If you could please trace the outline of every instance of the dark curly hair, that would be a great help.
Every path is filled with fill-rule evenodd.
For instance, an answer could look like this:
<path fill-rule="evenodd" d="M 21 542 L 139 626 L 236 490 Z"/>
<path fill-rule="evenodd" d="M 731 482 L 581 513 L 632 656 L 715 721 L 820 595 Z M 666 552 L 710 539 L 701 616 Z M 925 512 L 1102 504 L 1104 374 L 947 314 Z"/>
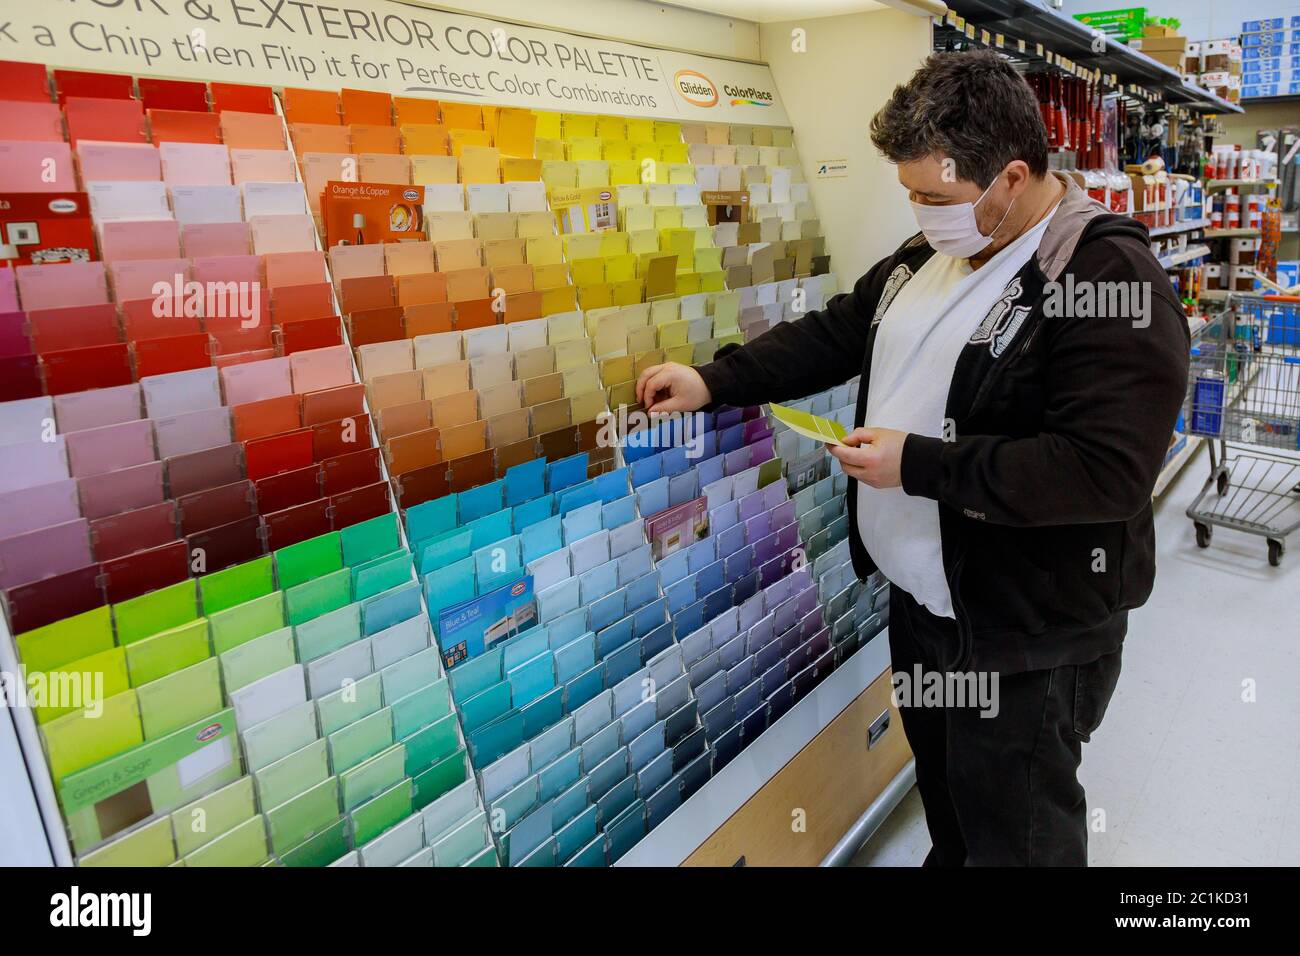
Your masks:
<path fill-rule="evenodd" d="M 985 188 L 1008 163 L 1022 159 L 1036 177 L 1047 173 L 1048 138 L 1034 92 L 1009 62 L 990 50 L 932 53 L 906 84 L 897 86 L 888 102 L 871 120 L 870 133 L 873 144 L 892 162 L 906 162 L 941 153 L 954 161 L 958 177 Z"/>

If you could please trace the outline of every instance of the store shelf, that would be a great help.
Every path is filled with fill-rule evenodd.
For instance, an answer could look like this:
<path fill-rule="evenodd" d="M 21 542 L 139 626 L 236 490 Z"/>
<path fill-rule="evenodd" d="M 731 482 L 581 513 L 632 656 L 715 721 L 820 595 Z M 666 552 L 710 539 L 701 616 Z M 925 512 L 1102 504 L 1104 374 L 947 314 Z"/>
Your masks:
<path fill-rule="evenodd" d="M 1210 223 L 1210 219 L 1204 218 L 1193 220 L 1188 220 L 1161 227 L 1157 227 L 1149 230 L 1149 236 L 1155 237 L 1206 228 Z"/>
<path fill-rule="evenodd" d="M 1187 435 L 1181 435 L 1175 449 L 1167 460 L 1158 477 L 1152 493 L 1153 498 L 1158 497 L 1166 490 L 1189 460 L 1194 456 L 1204 439 L 1199 436 Z"/>
<path fill-rule="evenodd" d="M 1277 180 L 1217 179 L 1206 180 L 1204 188 L 1207 192 L 1220 189 L 1258 187 L 1271 188 L 1277 185 Z"/>
<path fill-rule="evenodd" d="M 1227 238 L 1235 238 L 1254 237 L 1260 235 L 1260 230 L 1256 228 L 1225 228 L 1223 229 L 1208 229 L 1204 234 L 1204 238 L 1208 240 Z"/>
<path fill-rule="evenodd" d="M 1128 46 L 1108 40 L 1099 54 L 1094 49 L 1095 39 L 1093 30 L 1077 20 L 1049 8 L 1044 0 L 948 0 L 947 5 L 951 11 L 977 27 L 1039 44 L 1084 66 L 1114 74 L 1120 82 L 1142 86 L 1162 93 L 1168 102 L 1215 113 L 1240 113 L 1243 109 L 1198 86 L 1183 81 L 1181 73 Z"/>
<path fill-rule="evenodd" d="M 619 866 L 678 866 L 692 855 L 708 838 L 875 681 L 889 666 L 888 632 L 884 629 L 834 671 L 739 754 L 614 865 Z"/>
<path fill-rule="evenodd" d="M 1227 290 L 1202 290 L 1199 295 L 1200 301 L 1209 302 L 1221 302 L 1226 301 L 1231 292 Z"/>
<path fill-rule="evenodd" d="M 1173 268 L 1182 264 L 1206 256 L 1211 252 L 1209 246 L 1202 244 L 1197 244 L 1177 253 L 1159 257 L 1158 260 L 1164 269 Z"/>

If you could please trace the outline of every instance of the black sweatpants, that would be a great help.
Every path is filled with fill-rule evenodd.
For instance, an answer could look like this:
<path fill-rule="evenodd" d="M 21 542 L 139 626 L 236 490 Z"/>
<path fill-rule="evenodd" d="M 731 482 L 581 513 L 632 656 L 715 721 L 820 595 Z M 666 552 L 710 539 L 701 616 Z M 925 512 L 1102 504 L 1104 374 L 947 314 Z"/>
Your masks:
<path fill-rule="evenodd" d="M 999 865 L 1087 865 L 1087 821 L 1084 791 L 1077 778 L 1082 745 L 1099 726 L 1118 680 L 1121 653 L 1118 649 L 1090 663 L 996 676 L 996 716 L 983 717 L 979 706 L 908 706 L 908 699 L 900 699 L 903 727 L 915 758 L 916 777 L 933 846 L 925 861 L 926 866 Z M 889 634 L 893 672 L 914 677 L 918 663 L 925 673 L 939 670 L 936 660 L 953 660 L 957 639 L 956 622 L 933 615 L 899 587 L 890 588 Z"/>

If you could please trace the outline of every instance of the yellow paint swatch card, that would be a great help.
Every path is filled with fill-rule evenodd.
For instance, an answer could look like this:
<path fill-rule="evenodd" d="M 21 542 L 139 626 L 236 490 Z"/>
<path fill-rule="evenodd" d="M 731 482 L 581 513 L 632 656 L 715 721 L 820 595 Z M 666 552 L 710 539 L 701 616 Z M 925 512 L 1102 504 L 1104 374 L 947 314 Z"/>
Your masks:
<path fill-rule="evenodd" d="M 843 425 L 835 421 L 775 403 L 769 403 L 769 409 L 774 417 L 800 435 L 825 443 L 840 445 L 847 432 Z"/>
<path fill-rule="evenodd" d="M 634 155 L 635 151 L 633 144 L 623 139 L 608 140 L 603 143 L 602 154 L 603 159 L 612 163 L 616 161 L 621 162 L 629 162 L 635 165 Z"/>
<path fill-rule="evenodd" d="M 495 144 L 504 156 L 529 158 L 533 156 L 537 122 L 537 116 L 531 111 L 526 109 L 500 108 L 497 114 L 497 124 Z"/>
<path fill-rule="evenodd" d="M 650 119 L 630 118 L 626 120 L 626 138 L 630 141 L 636 143 L 653 142 L 655 134 L 655 121 Z"/>
<path fill-rule="evenodd" d="M 584 137 L 580 138 L 567 138 L 567 158 L 572 162 L 582 161 L 601 160 L 603 145 L 601 140 L 595 137 Z"/>
<path fill-rule="evenodd" d="M 585 137 L 596 137 L 597 117 L 589 114 L 565 113 L 562 118 L 563 137 L 568 140 Z"/>
<path fill-rule="evenodd" d="M 616 186 L 640 184 L 641 169 L 640 165 L 633 157 L 612 157 L 607 154 L 606 158 L 609 164 L 610 185 Z"/>
<path fill-rule="evenodd" d="M 561 114 L 557 112 L 539 111 L 534 114 L 536 119 L 535 136 L 539 138 L 556 139 L 561 139 Z"/>

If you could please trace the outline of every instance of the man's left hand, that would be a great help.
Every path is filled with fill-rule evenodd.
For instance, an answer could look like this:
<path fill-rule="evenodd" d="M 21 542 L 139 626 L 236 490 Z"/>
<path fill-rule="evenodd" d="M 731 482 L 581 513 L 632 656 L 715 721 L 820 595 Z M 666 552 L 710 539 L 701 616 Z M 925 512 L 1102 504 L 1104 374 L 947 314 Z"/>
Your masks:
<path fill-rule="evenodd" d="M 842 445 L 827 445 L 829 452 L 841 462 L 843 471 L 850 477 L 880 489 L 901 486 L 901 460 L 907 433 L 898 430 L 878 428 L 858 428 L 844 436 Z"/>

